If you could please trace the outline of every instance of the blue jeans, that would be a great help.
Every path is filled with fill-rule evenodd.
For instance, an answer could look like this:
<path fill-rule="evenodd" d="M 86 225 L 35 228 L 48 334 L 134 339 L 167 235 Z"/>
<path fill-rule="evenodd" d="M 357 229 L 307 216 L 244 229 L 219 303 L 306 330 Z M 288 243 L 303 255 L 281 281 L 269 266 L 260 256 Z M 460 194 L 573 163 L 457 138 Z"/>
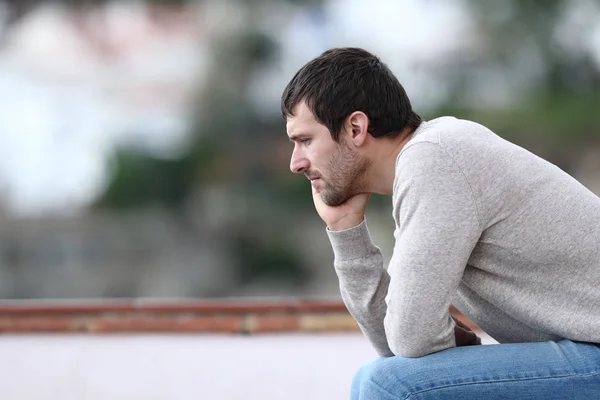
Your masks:
<path fill-rule="evenodd" d="M 558 342 L 527 343 L 473 346 L 453 348 L 420 358 L 406 358 L 400 357 L 380 358 L 363 366 L 357 373 L 352 384 L 351 400 L 427 400 L 432 399 L 475 400 L 514 399 L 518 400 L 541 399 L 547 400 L 582 399 L 589 400 L 600 399 L 600 345 L 562 340 Z"/>

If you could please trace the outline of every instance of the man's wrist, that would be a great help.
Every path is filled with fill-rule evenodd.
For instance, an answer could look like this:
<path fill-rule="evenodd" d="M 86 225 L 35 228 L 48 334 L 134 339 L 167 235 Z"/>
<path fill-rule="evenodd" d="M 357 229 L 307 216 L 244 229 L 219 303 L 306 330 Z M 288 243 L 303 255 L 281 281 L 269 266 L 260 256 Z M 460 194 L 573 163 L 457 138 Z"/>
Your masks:
<path fill-rule="evenodd" d="M 328 226 L 327 231 L 333 250 L 335 259 L 337 263 L 367 258 L 371 257 L 377 253 L 378 249 L 372 241 L 368 230 L 366 217 L 359 224 L 340 231 L 331 231 Z"/>
<path fill-rule="evenodd" d="M 327 224 L 328 231 L 341 231 L 353 228 L 361 224 L 364 220 L 364 215 L 361 216 L 357 215 L 355 216 L 353 215 L 335 222 L 336 223 Z"/>

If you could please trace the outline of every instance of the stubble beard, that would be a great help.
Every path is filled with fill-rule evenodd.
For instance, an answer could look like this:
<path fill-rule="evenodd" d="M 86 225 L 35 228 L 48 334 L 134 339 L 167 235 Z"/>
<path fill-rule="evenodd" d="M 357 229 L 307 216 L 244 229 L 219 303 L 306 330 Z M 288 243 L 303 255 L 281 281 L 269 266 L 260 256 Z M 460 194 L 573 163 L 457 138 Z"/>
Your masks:
<path fill-rule="evenodd" d="M 366 172 L 370 164 L 369 160 L 363 157 L 356 151 L 344 143 L 340 143 L 327 166 L 328 175 L 324 181 L 325 186 L 321 193 L 321 198 L 326 205 L 333 207 L 338 206 L 354 196 L 364 191 L 365 184 L 364 183 Z"/>

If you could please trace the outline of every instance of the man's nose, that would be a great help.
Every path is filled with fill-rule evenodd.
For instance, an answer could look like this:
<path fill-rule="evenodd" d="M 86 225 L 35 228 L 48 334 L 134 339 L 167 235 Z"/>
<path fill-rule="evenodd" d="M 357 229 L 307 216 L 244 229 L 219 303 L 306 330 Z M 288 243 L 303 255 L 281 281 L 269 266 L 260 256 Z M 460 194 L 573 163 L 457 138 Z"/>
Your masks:
<path fill-rule="evenodd" d="M 295 152 L 292 155 L 290 163 L 290 168 L 291 172 L 296 173 L 303 173 L 308 169 L 310 164 L 308 160 L 304 157 L 301 156 Z"/>

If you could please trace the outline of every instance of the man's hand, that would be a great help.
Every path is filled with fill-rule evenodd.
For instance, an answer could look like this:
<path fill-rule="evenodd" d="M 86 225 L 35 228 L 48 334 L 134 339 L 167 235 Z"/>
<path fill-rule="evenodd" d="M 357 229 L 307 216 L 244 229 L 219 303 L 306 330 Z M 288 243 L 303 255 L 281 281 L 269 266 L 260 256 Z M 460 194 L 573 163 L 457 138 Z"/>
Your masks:
<path fill-rule="evenodd" d="M 318 190 L 312 187 L 312 192 L 313 198 L 316 209 L 319 215 L 331 231 L 336 231 L 348 229 L 359 225 L 363 220 L 367 204 L 370 197 L 370 193 L 365 193 L 357 194 L 338 206 L 329 206 L 324 203 Z"/>
<path fill-rule="evenodd" d="M 481 345 L 481 339 L 466 325 L 460 321 L 456 318 L 452 317 L 456 323 L 454 331 L 456 344 L 457 347 L 464 346 L 477 345 Z"/>

